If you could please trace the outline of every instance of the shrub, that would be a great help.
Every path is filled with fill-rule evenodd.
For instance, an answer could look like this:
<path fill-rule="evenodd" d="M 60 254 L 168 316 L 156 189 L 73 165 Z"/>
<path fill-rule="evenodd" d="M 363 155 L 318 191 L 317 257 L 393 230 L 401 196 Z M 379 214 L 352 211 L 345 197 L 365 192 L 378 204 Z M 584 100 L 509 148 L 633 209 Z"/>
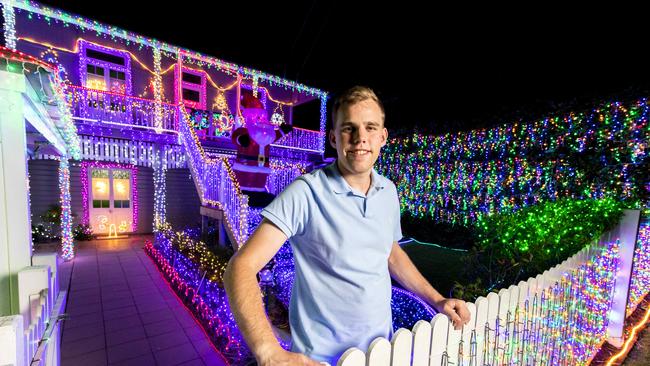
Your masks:
<path fill-rule="evenodd" d="M 473 300 L 477 295 L 484 295 L 485 291 L 479 293 L 482 283 L 484 289 L 488 291 L 508 286 L 536 275 L 570 257 L 591 243 L 617 224 L 623 214 L 624 204 L 608 198 L 599 200 L 589 199 L 584 200 L 564 199 L 524 208 L 514 213 L 497 214 L 481 218 L 477 223 L 475 234 L 476 246 L 470 250 L 466 259 L 464 284 L 459 282 L 455 285 L 455 296 L 461 296 L 467 300 Z"/>

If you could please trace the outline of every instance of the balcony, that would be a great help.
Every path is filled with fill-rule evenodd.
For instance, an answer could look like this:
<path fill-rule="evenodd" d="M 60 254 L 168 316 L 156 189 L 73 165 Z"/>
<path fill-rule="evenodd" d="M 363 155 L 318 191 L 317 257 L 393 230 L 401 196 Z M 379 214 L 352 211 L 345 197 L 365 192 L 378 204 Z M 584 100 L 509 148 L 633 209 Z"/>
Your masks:
<path fill-rule="evenodd" d="M 178 133 L 177 112 L 177 106 L 169 103 L 157 103 L 156 101 L 117 93 L 87 88 L 74 85 L 67 85 L 69 100 L 71 104 L 73 116 L 79 121 L 89 123 L 99 123 L 107 127 L 130 128 L 142 130 L 151 130 L 160 133 Z M 200 140 L 217 142 L 230 141 L 230 134 L 233 124 L 233 115 L 226 116 L 215 112 L 199 110 L 193 110 L 190 114 L 195 129 Z M 276 142 L 271 146 L 303 151 L 310 153 L 322 153 L 325 134 L 319 131 L 309 130 L 295 127 L 292 132 Z M 160 115 L 159 124 L 156 123 L 156 113 Z"/>
<path fill-rule="evenodd" d="M 157 103 L 152 100 L 110 92 L 85 88 L 68 84 L 68 94 L 72 109 L 73 116 L 82 121 L 95 122 L 122 127 L 130 127 L 144 129 L 151 129 L 161 132 L 177 132 L 176 119 L 177 106 L 167 103 Z M 160 115 L 160 125 L 156 124 L 156 115 L 159 111 Z"/>

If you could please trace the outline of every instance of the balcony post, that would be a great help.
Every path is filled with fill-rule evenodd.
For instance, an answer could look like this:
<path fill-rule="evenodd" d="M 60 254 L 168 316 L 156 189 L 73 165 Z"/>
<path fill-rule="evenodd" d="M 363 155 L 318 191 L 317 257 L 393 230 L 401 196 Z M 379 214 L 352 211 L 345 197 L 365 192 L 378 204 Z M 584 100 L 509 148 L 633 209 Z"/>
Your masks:
<path fill-rule="evenodd" d="M 24 75 L 0 70 L 0 198 L 0 255 L 0 316 L 17 314 L 19 309 L 18 298 L 18 272 L 24 268 L 31 265 L 31 224 L 29 202 L 26 150 L 26 120 L 24 114 L 24 107 L 23 95 L 26 91 L 26 80 Z"/>

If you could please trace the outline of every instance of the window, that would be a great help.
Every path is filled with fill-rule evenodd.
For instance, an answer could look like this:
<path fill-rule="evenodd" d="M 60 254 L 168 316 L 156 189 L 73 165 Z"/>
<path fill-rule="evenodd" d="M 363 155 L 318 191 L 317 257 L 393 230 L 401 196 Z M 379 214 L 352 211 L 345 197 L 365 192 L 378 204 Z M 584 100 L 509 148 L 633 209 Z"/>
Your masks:
<path fill-rule="evenodd" d="M 91 88 L 89 89 L 103 90 L 103 91 L 107 90 L 106 83 L 104 68 L 97 66 L 91 65 L 87 65 L 86 87 Z"/>
<path fill-rule="evenodd" d="M 183 99 L 186 100 L 192 101 L 198 103 L 200 102 L 200 94 L 198 91 L 186 89 L 187 88 L 183 88 Z"/>
<path fill-rule="evenodd" d="M 201 70 L 195 70 L 183 67 L 182 73 L 179 73 L 177 66 L 174 71 L 175 79 L 175 100 L 177 104 L 182 99 L 186 107 L 202 110 L 206 110 L 206 88 L 207 82 L 206 73 Z M 182 76 L 180 89 L 178 86 L 178 78 Z"/>
<path fill-rule="evenodd" d="M 91 177 L 92 181 L 92 186 L 93 208 L 110 208 L 110 199 L 109 184 L 108 169 L 93 169 Z"/>
<path fill-rule="evenodd" d="M 109 200 L 93 200 L 93 208 L 110 208 Z"/>
<path fill-rule="evenodd" d="M 126 90 L 125 77 L 125 73 L 120 71 L 110 70 L 109 77 L 109 87 L 110 91 L 115 92 L 122 94 L 125 94 Z"/>
<path fill-rule="evenodd" d="M 124 66 L 125 62 L 124 57 L 122 57 L 107 53 L 98 51 L 93 49 L 86 49 L 86 56 L 94 59 L 109 62 L 118 65 Z"/>
<path fill-rule="evenodd" d="M 129 95 L 131 94 L 130 56 L 128 52 L 116 50 L 106 47 L 88 42 L 84 40 L 79 40 L 81 71 L 80 79 L 87 88 L 112 92 Z"/>
<path fill-rule="evenodd" d="M 201 85 L 202 81 L 202 78 L 198 75 L 190 74 L 186 72 L 183 72 L 183 82 L 186 82 L 194 84 Z"/>
<path fill-rule="evenodd" d="M 130 201 L 128 200 L 115 200 L 114 203 L 114 208 L 129 208 L 130 206 Z"/>
<path fill-rule="evenodd" d="M 121 80 L 125 80 L 125 73 L 120 71 L 110 70 L 110 77 L 116 79 Z"/>
<path fill-rule="evenodd" d="M 91 65 L 87 65 L 87 71 L 89 74 L 93 74 L 99 76 L 104 76 L 104 70 L 102 67 Z"/>

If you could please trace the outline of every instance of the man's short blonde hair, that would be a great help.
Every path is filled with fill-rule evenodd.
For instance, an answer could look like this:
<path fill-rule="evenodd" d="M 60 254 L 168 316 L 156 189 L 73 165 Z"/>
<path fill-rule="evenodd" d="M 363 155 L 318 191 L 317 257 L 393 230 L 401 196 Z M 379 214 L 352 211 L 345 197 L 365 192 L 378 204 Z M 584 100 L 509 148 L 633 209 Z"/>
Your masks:
<path fill-rule="evenodd" d="M 371 88 L 363 86 L 354 86 L 338 96 L 333 105 L 332 114 L 332 129 L 336 128 L 336 120 L 338 112 L 342 109 L 348 108 L 350 106 L 366 100 L 372 100 L 378 104 L 382 114 L 382 124 L 385 119 L 385 113 L 384 106 L 375 93 Z"/>

